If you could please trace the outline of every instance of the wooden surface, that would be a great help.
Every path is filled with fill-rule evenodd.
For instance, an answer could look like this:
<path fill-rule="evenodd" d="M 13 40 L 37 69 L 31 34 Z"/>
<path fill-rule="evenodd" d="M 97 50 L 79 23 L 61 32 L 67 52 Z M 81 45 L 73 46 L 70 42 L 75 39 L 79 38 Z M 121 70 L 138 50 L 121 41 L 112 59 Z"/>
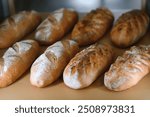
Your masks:
<path fill-rule="evenodd" d="M 109 100 L 107 99 L 112 100 L 131 99 L 150 99 L 150 74 L 149 74 L 142 79 L 137 85 L 125 91 L 119 92 L 117 92 L 111 91 L 106 88 L 105 87 L 103 81 L 103 75 L 102 75 L 99 77 L 97 79 L 92 85 L 87 88 L 79 90 L 74 90 L 69 88 L 63 83 L 62 76 L 60 77 L 61 78 L 49 86 L 44 88 L 37 88 L 31 85 L 29 80 L 30 74 L 30 70 L 27 71 L 27 72 L 22 75 L 22 77 L 13 84 L 5 88 L 1 88 L 0 91 L 0 99 L 21 99 L 26 100 L 33 99 L 38 100 L 36 99 L 43 100 L 56 99 L 67 100 L 73 99 L 92 100 L 98 100 L 102 99 Z M 107 32 L 107 34 L 101 39 L 100 40 L 101 43 L 110 43 L 113 47 L 113 48 L 115 55 L 114 60 L 117 56 L 122 55 L 122 53 L 127 49 L 121 49 L 114 47 L 109 38 L 109 32 Z M 143 44 L 147 45 L 150 44 L 150 29 L 145 36 L 136 44 L 135 45 Z M 0 50 L 0 56 L 2 56 L 5 51 L 6 50 Z M 29 38 L 33 38 L 34 33 L 27 37 Z"/>

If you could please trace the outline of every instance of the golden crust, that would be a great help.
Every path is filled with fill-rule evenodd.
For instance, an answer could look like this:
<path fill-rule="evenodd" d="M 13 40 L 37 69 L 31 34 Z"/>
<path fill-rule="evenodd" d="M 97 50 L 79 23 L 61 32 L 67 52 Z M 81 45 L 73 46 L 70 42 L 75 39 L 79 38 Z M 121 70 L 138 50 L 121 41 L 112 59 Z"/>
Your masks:
<path fill-rule="evenodd" d="M 134 46 L 129 50 L 124 53 L 123 56 L 117 58 L 117 59 L 114 64 L 112 64 L 108 72 L 105 73 L 104 79 L 104 83 L 107 88 L 111 90 L 118 91 L 126 90 L 127 89 L 137 84 L 144 76 L 150 72 L 150 45 L 148 46 L 140 46 L 138 47 Z"/>
<path fill-rule="evenodd" d="M 127 47 L 134 44 L 135 43 L 145 34 L 148 28 L 149 22 L 149 18 L 147 14 L 143 11 L 139 10 L 133 10 L 128 12 L 127 12 L 120 16 L 120 17 L 116 22 L 113 28 L 112 29 L 110 34 L 112 42 L 116 45 L 120 47 Z"/>
<path fill-rule="evenodd" d="M 71 88 L 76 89 L 84 88 L 87 87 L 95 81 L 97 77 L 103 73 L 110 64 L 112 60 L 113 56 L 113 53 L 111 47 L 105 44 L 94 44 L 78 53 L 69 63 L 65 69 L 64 72 L 63 76 L 65 84 Z M 74 83 L 74 80 L 78 80 L 76 81 L 79 82 L 80 85 L 77 85 L 77 83 Z"/>
<path fill-rule="evenodd" d="M 110 27 L 111 26 L 114 19 L 113 14 L 108 9 L 104 8 L 99 8 L 95 10 L 93 10 L 89 13 L 81 20 L 76 24 L 72 32 L 72 39 L 76 41 L 82 46 L 82 45 L 86 45 L 91 44 L 95 42 L 103 36 Z"/>
<path fill-rule="evenodd" d="M 48 47 L 44 53 L 36 59 L 34 63 L 32 64 L 31 71 L 30 80 L 31 84 L 37 87 L 45 87 L 49 85 L 58 79 L 62 73 L 64 69 L 69 62 L 72 57 L 74 57 L 74 56 L 79 50 L 78 44 L 75 41 L 71 40 L 62 40 L 64 41 L 59 41 L 52 45 Z"/>
<path fill-rule="evenodd" d="M 50 45 L 61 39 L 64 35 L 70 31 L 78 20 L 78 16 L 77 12 L 71 9 L 64 8 L 60 8 L 62 9 L 59 9 L 55 11 L 48 15 L 48 17 L 40 24 L 36 30 L 35 39 L 40 42 L 40 44 L 46 45 Z"/>
<path fill-rule="evenodd" d="M 0 48 L 7 48 L 14 44 L 17 41 L 21 40 L 24 36 L 32 31 L 38 26 L 41 21 L 41 17 L 40 16 L 37 12 L 33 11 L 21 11 L 23 12 L 19 12 L 19 13 L 12 16 L 8 18 L 3 22 L 2 23 L 0 26 Z"/>
<path fill-rule="evenodd" d="M 30 66 L 38 55 L 39 50 L 39 46 L 37 42 L 32 40 L 25 40 L 16 43 L 5 52 L 2 58 L 0 58 L 0 87 L 5 87 L 11 84 L 17 80 Z"/>

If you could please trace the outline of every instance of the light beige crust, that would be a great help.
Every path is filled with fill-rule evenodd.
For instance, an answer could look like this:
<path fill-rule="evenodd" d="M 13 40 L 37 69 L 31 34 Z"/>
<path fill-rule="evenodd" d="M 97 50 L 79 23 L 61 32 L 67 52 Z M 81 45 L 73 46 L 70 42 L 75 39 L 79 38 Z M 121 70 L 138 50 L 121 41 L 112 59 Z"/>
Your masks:
<path fill-rule="evenodd" d="M 11 84 L 17 80 L 30 66 L 38 55 L 39 51 L 39 47 L 38 43 L 32 40 L 25 40 L 16 43 L 5 52 L 2 58 L 0 58 L 0 87 L 5 87 Z"/>
<path fill-rule="evenodd" d="M 70 60 L 79 50 L 78 44 L 74 41 L 70 40 L 65 40 L 63 41 L 59 41 L 52 45 L 48 47 L 44 53 L 38 58 L 36 60 L 33 64 L 31 68 L 31 72 L 30 79 L 31 84 L 37 87 L 45 87 L 49 85 L 58 79 L 62 73 L 64 69 Z"/>
<path fill-rule="evenodd" d="M 113 28 L 112 29 L 110 34 L 112 42 L 119 47 L 127 47 L 132 45 L 138 41 L 146 32 L 148 28 L 149 24 L 149 17 L 144 11 L 138 10 L 133 10 L 128 12 L 127 12 L 120 16 L 118 20 L 116 22 Z"/>
<path fill-rule="evenodd" d="M 113 54 L 112 49 L 109 45 L 105 44 L 94 44 L 78 53 L 69 63 L 65 69 L 63 75 L 63 79 L 65 84 L 69 87 L 75 89 L 79 89 L 87 87 L 93 83 L 96 79 L 97 78 L 102 74 L 111 63 L 113 58 Z"/>
<path fill-rule="evenodd" d="M 80 46 L 87 45 L 94 43 L 100 39 L 106 32 L 111 26 L 113 22 L 114 18 L 113 15 L 109 9 L 103 8 L 99 8 L 95 10 L 93 10 L 84 17 L 83 18 L 83 19 L 78 22 L 75 26 L 72 32 L 72 39 L 79 43 Z"/>
<path fill-rule="evenodd" d="M 112 64 L 108 72 L 105 73 L 104 79 L 104 83 L 105 85 L 108 89 L 116 91 L 120 91 L 125 90 L 135 85 L 146 75 L 150 72 L 150 45 L 148 46 L 140 46 L 138 47 L 134 46 L 129 50 L 124 53 L 123 56 L 117 58 L 117 59 L 114 64 Z"/>
<path fill-rule="evenodd" d="M 39 26 L 36 30 L 35 37 L 36 40 L 40 42 L 40 44 L 46 45 L 50 45 L 61 39 L 67 32 L 71 30 L 77 21 L 78 20 L 78 16 L 77 12 L 72 9 L 62 8 L 60 9 L 59 9 L 55 11 L 48 15 L 48 16 Z"/>
<path fill-rule="evenodd" d="M 35 29 L 41 21 L 41 17 L 40 16 L 37 12 L 33 11 L 21 11 L 23 12 L 19 12 L 19 13 L 12 16 L 7 19 L 2 23 L 0 25 L 0 48 L 6 48 L 12 46 L 15 42 L 20 40 L 26 35 Z"/>

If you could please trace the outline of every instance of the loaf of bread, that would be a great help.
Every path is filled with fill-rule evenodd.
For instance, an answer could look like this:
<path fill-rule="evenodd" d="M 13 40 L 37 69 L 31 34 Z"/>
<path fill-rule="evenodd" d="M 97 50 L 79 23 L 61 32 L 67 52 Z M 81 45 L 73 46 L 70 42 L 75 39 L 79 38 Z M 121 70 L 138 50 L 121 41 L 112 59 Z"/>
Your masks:
<path fill-rule="evenodd" d="M 37 87 L 45 87 L 49 85 L 59 78 L 63 71 L 66 66 L 70 60 L 79 50 L 78 44 L 75 42 L 71 40 L 62 40 L 64 41 L 59 41 L 52 45 L 48 47 L 44 53 L 38 58 L 36 60 L 33 64 L 31 68 L 31 73 L 30 78 L 31 84 Z"/>
<path fill-rule="evenodd" d="M 78 20 L 78 16 L 77 12 L 76 12 L 72 9 L 63 8 L 59 9 L 55 11 L 48 15 L 48 16 L 39 26 L 36 30 L 35 37 L 36 40 L 40 42 L 40 44 L 46 45 L 50 45 L 61 39 L 67 32 L 71 30 L 77 21 Z"/>
<path fill-rule="evenodd" d="M 108 72 L 106 73 L 105 74 L 104 79 L 104 83 L 107 88 L 111 90 L 118 91 L 126 90 L 127 89 L 135 85 L 146 75 L 150 72 L 150 45 L 146 46 L 140 46 L 138 47 L 134 46 L 129 50 L 124 53 L 122 57 L 118 57 L 114 64 L 112 64 Z"/>
<path fill-rule="evenodd" d="M 21 40 L 24 36 L 32 31 L 37 27 L 41 20 L 41 18 L 37 12 L 33 11 L 22 11 L 17 14 L 12 16 L 7 19 L 2 23 L 0 25 L 0 48 L 6 48 L 11 46 L 17 41 Z"/>
<path fill-rule="evenodd" d="M 99 8 L 95 10 L 93 10 L 84 17 L 83 18 L 83 19 L 78 22 L 75 26 L 72 32 L 72 39 L 79 43 L 80 46 L 87 45 L 94 43 L 100 39 L 106 32 L 111 26 L 113 22 L 114 18 L 112 12 L 105 8 Z"/>
<path fill-rule="evenodd" d="M 126 48 L 124 47 L 128 47 L 132 45 L 138 41 L 146 32 L 148 28 L 149 22 L 149 17 L 144 11 L 138 10 L 134 10 L 127 12 L 120 16 L 120 17 L 116 22 L 113 28 L 112 29 L 110 34 L 112 42 L 119 47 Z"/>
<path fill-rule="evenodd" d="M 39 46 L 37 42 L 32 40 L 25 40 L 16 43 L 5 52 L 2 58 L 0 58 L 0 87 L 5 87 L 11 84 L 17 80 L 30 66 L 38 55 L 39 51 Z"/>
<path fill-rule="evenodd" d="M 65 84 L 69 87 L 75 89 L 79 89 L 87 87 L 93 83 L 107 68 L 111 63 L 113 58 L 113 53 L 112 49 L 109 45 L 105 44 L 97 44 L 99 43 L 92 45 L 89 47 L 83 50 L 77 54 L 76 55 L 69 63 L 65 69 L 63 75 L 63 79 Z"/>

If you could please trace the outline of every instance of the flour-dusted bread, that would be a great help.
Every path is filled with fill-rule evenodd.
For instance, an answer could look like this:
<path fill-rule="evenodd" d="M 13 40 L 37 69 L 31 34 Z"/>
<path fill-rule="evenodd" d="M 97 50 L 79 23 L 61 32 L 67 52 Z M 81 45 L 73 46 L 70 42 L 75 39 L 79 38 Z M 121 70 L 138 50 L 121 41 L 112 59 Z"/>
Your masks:
<path fill-rule="evenodd" d="M 148 28 L 149 24 L 149 17 L 144 11 L 138 10 L 133 10 L 128 12 L 127 12 L 120 16 L 120 17 L 116 22 L 113 28 L 112 29 L 110 34 L 112 42 L 119 47 L 123 47 L 122 48 L 131 46 L 132 45 L 138 41 L 146 32 Z"/>
<path fill-rule="evenodd" d="M 44 53 L 40 56 L 36 60 L 33 64 L 31 68 L 31 73 L 30 78 L 31 84 L 37 87 L 44 87 L 49 85 L 59 78 L 63 71 L 66 66 L 70 60 L 79 50 L 78 44 L 75 42 L 71 40 L 62 40 L 64 41 L 59 41 L 48 47 Z"/>
<path fill-rule="evenodd" d="M 63 75 L 63 79 L 65 84 L 69 87 L 75 89 L 79 89 L 87 87 L 93 83 L 98 77 L 99 76 L 104 72 L 111 63 L 113 58 L 113 54 L 112 49 L 109 45 L 105 44 L 97 44 L 99 43 L 92 45 L 89 47 L 83 50 L 77 54 L 76 55 L 69 63 L 65 69 Z"/>
<path fill-rule="evenodd" d="M 39 51 L 39 46 L 37 42 L 32 40 L 25 40 L 16 43 L 5 52 L 2 58 L 0 58 L 0 87 L 5 87 L 11 84 L 17 80 L 31 65 L 38 55 Z"/>
<path fill-rule="evenodd" d="M 146 75 L 150 72 L 150 45 L 146 46 L 140 46 L 138 47 L 134 46 L 129 50 L 124 53 L 123 56 L 117 58 L 117 59 L 114 64 L 112 64 L 108 72 L 105 73 L 104 79 L 104 83 L 105 85 L 108 89 L 116 91 L 120 91 L 125 90 L 135 85 Z"/>
<path fill-rule="evenodd" d="M 40 42 L 40 44 L 46 45 L 50 45 L 61 39 L 66 33 L 71 30 L 77 21 L 78 20 L 78 16 L 77 12 L 72 9 L 64 8 L 60 8 L 62 9 L 59 9 L 55 11 L 48 15 L 48 16 L 39 26 L 36 30 L 35 37 L 36 40 Z"/>
<path fill-rule="evenodd" d="M 87 45 L 94 43 L 100 39 L 106 32 L 111 26 L 113 22 L 114 18 L 112 12 L 105 8 L 99 8 L 95 10 L 93 10 L 80 20 L 75 26 L 72 32 L 72 39 L 79 43 L 80 46 Z"/>
<path fill-rule="evenodd" d="M 41 21 L 41 17 L 40 16 L 37 12 L 33 11 L 21 11 L 23 12 L 19 12 L 19 13 L 14 15 L 10 17 L 0 24 L 0 48 L 6 48 L 12 46 L 15 42 L 20 40 L 26 35 L 35 29 Z"/>

